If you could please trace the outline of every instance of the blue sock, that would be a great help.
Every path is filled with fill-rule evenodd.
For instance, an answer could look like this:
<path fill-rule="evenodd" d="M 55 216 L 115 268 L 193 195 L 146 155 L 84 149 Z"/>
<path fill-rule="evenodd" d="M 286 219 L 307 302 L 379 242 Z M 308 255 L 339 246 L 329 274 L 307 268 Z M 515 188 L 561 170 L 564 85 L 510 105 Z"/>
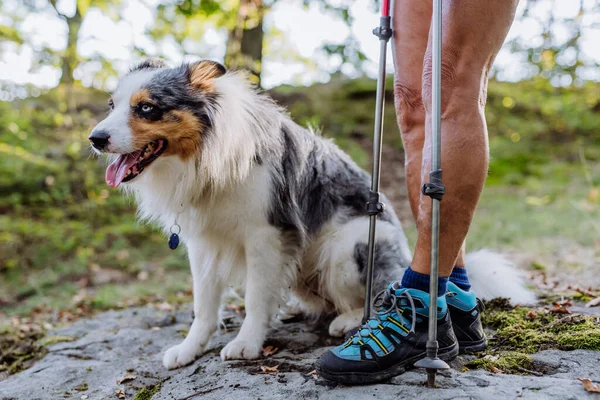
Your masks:
<path fill-rule="evenodd" d="M 461 289 L 465 291 L 470 291 L 471 286 L 466 268 L 460 267 L 455 266 L 452 271 L 451 276 L 450 274 L 449 280 Z"/>
<path fill-rule="evenodd" d="M 401 285 L 406 288 L 410 288 L 420 290 L 425 292 L 429 292 L 430 280 L 430 276 L 416 272 L 409 267 L 405 272 L 402 279 Z M 444 296 L 446 292 L 447 288 L 448 278 L 446 277 L 438 277 L 438 296 Z"/>

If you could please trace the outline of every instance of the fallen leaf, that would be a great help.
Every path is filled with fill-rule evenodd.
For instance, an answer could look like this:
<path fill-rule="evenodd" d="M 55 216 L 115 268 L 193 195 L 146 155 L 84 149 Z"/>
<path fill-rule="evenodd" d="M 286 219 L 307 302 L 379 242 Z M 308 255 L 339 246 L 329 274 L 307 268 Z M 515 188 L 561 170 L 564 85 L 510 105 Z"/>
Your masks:
<path fill-rule="evenodd" d="M 136 376 L 132 374 L 127 374 L 121 378 L 117 380 L 117 384 L 119 384 L 119 385 L 125 382 L 133 380 L 137 377 Z"/>
<path fill-rule="evenodd" d="M 277 353 L 279 349 L 276 347 L 272 346 L 268 346 L 263 349 L 263 356 L 267 357 L 273 355 Z"/>
<path fill-rule="evenodd" d="M 530 319 L 535 319 L 537 317 L 537 313 L 534 311 L 532 310 L 527 313 L 527 317 Z"/>
<path fill-rule="evenodd" d="M 600 385 L 594 385 L 590 379 L 584 378 L 578 378 L 582 383 L 586 391 L 594 393 L 600 393 Z"/>
<path fill-rule="evenodd" d="M 573 306 L 572 305 L 572 303 L 570 299 L 564 299 L 562 300 L 554 303 L 554 305 L 562 306 L 567 307 Z"/>
<path fill-rule="evenodd" d="M 269 374 L 276 374 L 279 372 L 278 367 L 277 365 L 273 367 L 265 366 L 260 366 L 262 373 Z"/>
<path fill-rule="evenodd" d="M 596 297 L 598 298 L 593 299 L 586 304 L 586 307 L 591 307 L 600 306 L 600 297 Z"/>
<path fill-rule="evenodd" d="M 492 372 L 493 372 L 497 374 L 502 374 L 505 372 L 501 370 L 494 366 L 491 366 L 490 368 Z"/>
<path fill-rule="evenodd" d="M 117 389 L 115 392 L 118 399 L 123 400 L 127 399 L 126 398 L 124 389 Z"/>
<path fill-rule="evenodd" d="M 571 313 L 568 309 L 561 305 L 555 302 L 554 307 L 552 310 L 549 310 L 553 313 L 558 314 L 569 314 Z"/>

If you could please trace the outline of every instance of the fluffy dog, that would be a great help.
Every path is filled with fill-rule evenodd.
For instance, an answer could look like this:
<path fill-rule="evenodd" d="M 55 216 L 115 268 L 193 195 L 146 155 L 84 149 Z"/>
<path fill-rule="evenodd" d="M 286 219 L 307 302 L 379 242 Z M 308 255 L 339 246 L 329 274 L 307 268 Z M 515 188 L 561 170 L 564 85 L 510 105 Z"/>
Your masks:
<path fill-rule="evenodd" d="M 106 182 L 111 187 L 121 186 L 136 197 L 141 218 L 158 223 L 168 234 L 175 225 L 188 252 L 193 279 L 194 321 L 184 342 L 165 351 L 163 363 L 169 369 L 189 364 L 202 354 L 217 327 L 221 296 L 227 287 L 242 287 L 245 291 L 246 317 L 236 338 L 221 350 L 222 359 L 253 359 L 259 357 L 271 317 L 293 299 L 301 311 L 314 316 L 335 310 L 338 314 L 329 327 L 330 334 L 340 336 L 359 324 L 362 313 L 366 272 L 368 217 L 364 209 L 369 195 L 370 177 L 331 142 L 294 123 L 286 113 L 269 98 L 253 89 L 242 75 L 228 72 L 218 63 L 203 61 L 171 68 L 158 61 L 146 61 L 131 70 L 120 82 L 110 101 L 111 113 L 93 129 L 90 140 L 96 152 L 111 154 L 114 160 L 107 169 Z M 391 281 L 401 277 L 412 256 L 398 219 L 390 207 L 377 217 L 375 291 L 381 290 Z M 486 291 L 485 284 L 492 285 L 490 274 L 514 274 L 502 259 L 492 253 L 476 253 L 467 261 L 475 290 Z M 511 288 L 502 288 L 517 301 L 530 300 L 531 296 L 516 278 Z M 492 286 L 486 294 L 491 298 L 499 291 Z"/>

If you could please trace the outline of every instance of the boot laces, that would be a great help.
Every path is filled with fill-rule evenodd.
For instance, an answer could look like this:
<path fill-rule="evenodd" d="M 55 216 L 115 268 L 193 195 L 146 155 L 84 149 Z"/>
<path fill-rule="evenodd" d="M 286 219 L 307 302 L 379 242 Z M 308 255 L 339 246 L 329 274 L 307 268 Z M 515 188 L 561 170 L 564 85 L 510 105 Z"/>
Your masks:
<path fill-rule="evenodd" d="M 401 309 L 405 309 L 406 306 L 399 305 L 399 300 L 403 298 L 407 299 L 410 305 L 412 317 L 410 333 L 415 333 L 416 318 L 416 309 L 412 295 L 407 291 L 403 291 L 400 295 L 396 296 L 395 291 L 390 288 L 387 288 L 377 294 L 373 299 L 371 304 L 372 316 L 369 321 L 368 321 L 359 328 L 356 334 L 360 340 L 366 337 L 361 334 L 362 329 L 367 329 L 371 335 L 373 333 L 373 329 L 369 323 L 372 320 L 376 320 L 380 326 L 382 322 L 381 317 L 395 310 L 398 315 L 402 315 Z"/>

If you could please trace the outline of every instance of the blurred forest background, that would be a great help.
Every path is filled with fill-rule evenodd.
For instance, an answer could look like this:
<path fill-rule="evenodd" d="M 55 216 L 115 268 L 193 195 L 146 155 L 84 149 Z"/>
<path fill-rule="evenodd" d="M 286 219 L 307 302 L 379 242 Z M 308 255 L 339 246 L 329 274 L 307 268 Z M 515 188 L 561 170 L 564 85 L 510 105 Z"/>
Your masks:
<path fill-rule="evenodd" d="M 134 202 L 104 185 L 104 161 L 91 156 L 87 140 L 90 129 L 107 113 L 107 92 L 114 88 L 117 76 L 145 56 L 162 57 L 172 63 L 209 57 L 223 62 L 230 68 L 244 68 L 252 72 L 252 79 L 286 107 L 297 122 L 318 127 L 369 170 L 374 107 L 377 40 L 369 31 L 378 24 L 377 4 L 371 1 L 313 0 L 3 0 L 0 5 L 0 324 L 42 320 L 41 329 L 99 310 L 149 303 L 168 309 L 191 298 L 190 278 L 184 250 L 170 251 L 161 232 L 136 222 Z M 600 288 L 600 110 L 600 4 L 593 0 L 521 0 L 515 24 L 495 66 L 489 88 L 487 114 L 492 157 L 487 185 L 468 242 L 470 250 L 485 247 L 505 251 L 521 266 L 532 271 L 538 289 Z M 411 222 L 404 188 L 402 146 L 394 116 L 392 78 L 389 74 L 386 97 L 383 182 L 414 244 L 415 230 Z M 277 23 L 281 20 L 292 21 L 287 27 Z"/>

